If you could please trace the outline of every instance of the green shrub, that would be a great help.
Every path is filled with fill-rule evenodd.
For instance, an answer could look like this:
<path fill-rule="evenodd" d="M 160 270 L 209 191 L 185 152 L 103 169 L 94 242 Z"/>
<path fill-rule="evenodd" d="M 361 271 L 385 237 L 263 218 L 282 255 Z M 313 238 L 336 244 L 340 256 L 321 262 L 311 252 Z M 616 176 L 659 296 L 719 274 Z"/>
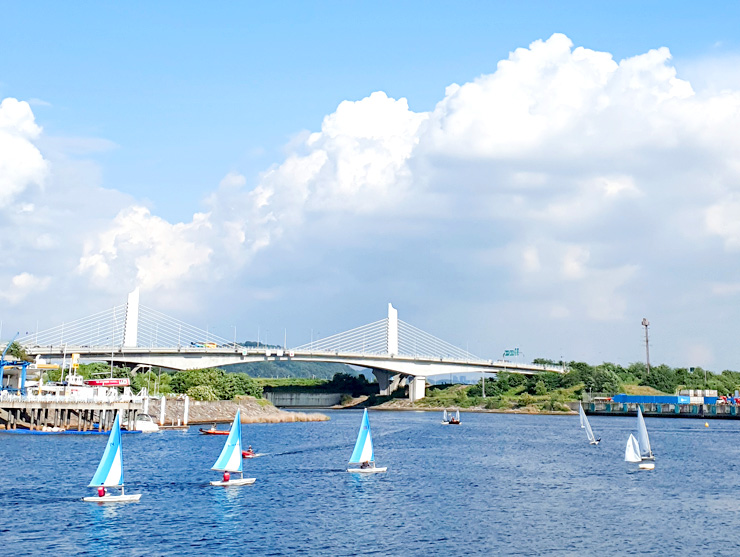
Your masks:
<path fill-rule="evenodd" d="M 204 401 L 215 401 L 219 399 L 216 393 L 212 387 L 204 385 L 198 385 L 192 387 L 187 391 L 187 395 L 191 398 L 195 400 Z"/>

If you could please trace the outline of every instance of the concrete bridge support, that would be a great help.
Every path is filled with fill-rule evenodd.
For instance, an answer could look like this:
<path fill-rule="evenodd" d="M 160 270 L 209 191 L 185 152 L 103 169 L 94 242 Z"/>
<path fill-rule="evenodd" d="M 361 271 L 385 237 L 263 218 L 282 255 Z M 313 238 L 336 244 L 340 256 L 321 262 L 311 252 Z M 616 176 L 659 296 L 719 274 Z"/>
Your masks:
<path fill-rule="evenodd" d="M 425 393 L 426 377 L 418 376 L 409 379 L 409 398 L 412 402 L 421 399 L 425 397 Z"/>
<path fill-rule="evenodd" d="M 401 375 L 384 370 L 377 369 L 373 369 L 373 373 L 378 380 L 379 388 L 379 394 L 382 396 L 389 396 L 398 389 L 401 381 Z"/>

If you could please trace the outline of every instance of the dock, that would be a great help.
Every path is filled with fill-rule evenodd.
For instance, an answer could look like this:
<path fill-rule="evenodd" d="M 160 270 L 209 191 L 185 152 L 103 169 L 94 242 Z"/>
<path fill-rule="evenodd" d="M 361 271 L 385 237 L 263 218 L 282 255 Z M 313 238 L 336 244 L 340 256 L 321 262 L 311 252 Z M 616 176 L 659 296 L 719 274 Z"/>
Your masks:
<path fill-rule="evenodd" d="M 61 431 L 75 430 L 79 432 L 98 431 L 108 431 L 112 427 L 116 414 L 122 414 L 122 425 L 128 425 L 128 430 L 133 430 L 136 416 L 143 408 L 143 401 L 138 397 L 132 397 L 113 399 L 79 399 L 46 395 L 17 395 L 3 393 L 0 397 L 0 430 Z"/>
<path fill-rule="evenodd" d="M 740 419 L 740 412 L 737 405 L 731 404 L 714 404 L 650 403 L 626 403 L 602 401 L 583 403 L 584 409 L 587 415 L 606 416 L 636 416 L 638 405 L 645 417 L 686 418 L 713 419 Z"/>

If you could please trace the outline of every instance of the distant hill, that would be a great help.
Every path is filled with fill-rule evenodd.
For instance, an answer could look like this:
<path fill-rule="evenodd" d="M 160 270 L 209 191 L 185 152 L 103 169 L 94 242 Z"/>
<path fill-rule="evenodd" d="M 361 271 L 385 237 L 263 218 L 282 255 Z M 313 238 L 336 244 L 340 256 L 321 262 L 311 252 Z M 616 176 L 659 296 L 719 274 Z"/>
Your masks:
<path fill-rule="evenodd" d="M 362 372 L 344 364 L 313 362 L 260 362 L 254 363 L 237 364 L 222 367 L 225 371 L 230 372 L 246 373 L 252 377 L 268 378 L 287 377 L 301 378 L 332 379 L 336 373 L 343 373 L 358 377 Z M 283 346 L 267 345 L 253 341 L 246 341 L 240 344 L 250 348 L 259 347 L 282 349 Z M 371 373 L 366 370 L 366 374 Z"/>

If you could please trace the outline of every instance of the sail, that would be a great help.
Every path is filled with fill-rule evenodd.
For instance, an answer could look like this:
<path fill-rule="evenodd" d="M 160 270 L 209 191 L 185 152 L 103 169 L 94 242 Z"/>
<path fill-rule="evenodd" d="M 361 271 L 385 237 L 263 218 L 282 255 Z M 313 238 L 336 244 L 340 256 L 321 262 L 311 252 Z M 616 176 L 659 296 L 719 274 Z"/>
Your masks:
<path fill-rule="evenodd" d="M 124 478 L 122 458 L 121 435 L 119 415 L 117 414 L 108 439 L 107 445 L 97 469 L 88 487 L 112 487 L 123 486 L 124 482 Z"/>
<path fill-rule="evenodd" d="M 639 452 L 642 457 L 648 457 L 652 456 L 652 453 L 649 439 L 645 423 L 641 409 L 638 404 L 638 436 Z"/>
<path fill-rule="evenodd" d="M 212 467 L 212 470 L 234 472 L 242 472 L 241 428 L 240 415 L 240 410 L 237 410 L 235 418 L 221 453 L 219 457 Z"/>
<path fill-rule="evenodd" d="M 349 462 L 353 463 L 370 462 L 374 462 L 374 455 L 367 409 L 364 409 L 363 418 L 354 449 Z"/>
<path fill-rule="evenodd" d="M 456 412 L 455 420 L 459 422 L 460 420 L 460 414 L 458 409 Z"/>
<path fill-rule="evenodd" d="M 449 420 L 447 410 L 445 409 L 443 413 L 443 420 L 444 422 L 448 422 Z"/>
<path fill-rule="evenodd" d="M 579 403 L 579 410 L 580 424 L 581 428 L 585 428 L 584 422 L 586 421 L 586 416 L 584 411 L 581 405 Z"/>
<path fill-rule="evenodd" d="M 595 437 L 592 431 L 590 424 L 586 415 L 582 407 L 579 406 L 581 418 L 582 428 L 583 426 L 586 430 L 587 437 L 590 442 L 595 442 Z"/>
<path fill-rule="evenodd" d="M 642 460 L 639 453 L 639 447 L 637 441 L 631 433 L 626 445 L 625 454 L 625 461 L 634 463 L 639 462 Z"/>

